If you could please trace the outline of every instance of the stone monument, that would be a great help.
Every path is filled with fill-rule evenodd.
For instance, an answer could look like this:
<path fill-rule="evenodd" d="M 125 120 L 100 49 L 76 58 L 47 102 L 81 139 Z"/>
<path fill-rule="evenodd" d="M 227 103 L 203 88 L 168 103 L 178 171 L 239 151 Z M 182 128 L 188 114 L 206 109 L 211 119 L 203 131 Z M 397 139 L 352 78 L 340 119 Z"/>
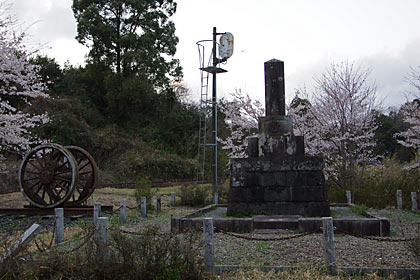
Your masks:
<path fill-rule="evenodd" d="M 282 215 L 299 215 L 309 217 L 317 217 L 330 216 L 330 212 L 323 171 L 324 165 L 323 158 L 305 155 L 304 150 L 304 138 L 293 134 L 293 118 L 286 115 L 284 72 L 284 62 L 273 59 L 264 63 L 265 73 L 265 98 L 266 116 L 260 118 L 260 135 L 248 137 L 248 158 L 239 158 L 231 159 L 231 177 L 228 204 L 227 215 L 236 216 L 255 214 Z"/>

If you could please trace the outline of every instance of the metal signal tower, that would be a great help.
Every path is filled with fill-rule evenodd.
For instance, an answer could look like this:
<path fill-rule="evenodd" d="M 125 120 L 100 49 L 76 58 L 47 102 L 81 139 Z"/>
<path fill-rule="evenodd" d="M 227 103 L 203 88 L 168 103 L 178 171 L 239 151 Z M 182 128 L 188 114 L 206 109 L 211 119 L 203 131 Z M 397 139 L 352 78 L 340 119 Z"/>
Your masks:
<path fill-rule="evenodd" d="M 202 40 L 197 42 L 199 54 L 201 85 L 200 94 L 200 118 L 198 144 L 198 165 L 196 182 L 203 184 L 205 180 L 206 154 L 207 148 L 212 147 L 212 180 L 213 192 L 215 192 L 217 188 L 218 174 L 217 175 L 218 166 L 217 162 L 218 162 L 217 156 L 218 152 L 217 147 L 217 95 L 216 80 L 217 74 L 228 72 L 225 70 L 218 67 L 219 63 L 226 62 L 233 52 L 233 35 L 230 33 L 216 33 L 216 27 L 213 27 L 213 36 L 212 40 Z M 205 64 L 205 42 L 212 42 L 212 51 L 206 66 Z M 209 97 L 209 75 L 212 74 L 212 95 Z M 211 139 L 208 139 L 207 131 L 208 129 L 208 122 L 210 122 L 210 116 L 211 118 Z M 219 45 L 216 40 L 218 35 L 221 35 Z M 219 59 L 217 56 L 217 48 L 219 48 Z"/>

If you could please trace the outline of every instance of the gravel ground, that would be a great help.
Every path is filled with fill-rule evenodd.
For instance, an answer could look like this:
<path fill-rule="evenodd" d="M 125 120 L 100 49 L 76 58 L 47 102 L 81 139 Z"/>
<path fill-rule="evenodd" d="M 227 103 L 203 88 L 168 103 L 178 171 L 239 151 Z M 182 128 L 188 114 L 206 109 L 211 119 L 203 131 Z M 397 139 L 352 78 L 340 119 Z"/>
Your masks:
<path fill-rule="evenodd" d="M 252 241 L 228 236 L 222 233 L 217 233 L 215 239 L 216 264 L 233 265 L 257 265 L 294 266 L 299 265 L 318 266 L 324 263 L 323 240 L 322 234 L 313 234 L 293 239 L 278 241 Z M 420 269 L 420 259 L 411 252 L 408 241 L 404 242 L 393 242 L 369 240 L 341 234 L 335 234 L 335 247 L 338 266 L 349 267 L 378 267 L 401 268 L 415 268 Z M 387 210 L 369 210 L 372 214 L 387 217 L 391 223 L 391 238 L 409 238 L 419 236 L 420 222 L 420 216 L 408 212 L 389 209 Z M 356 217 L 342 207 L 334 207 L 335 214 L 341 217 L 350 215 L 352 217 Z M 206 216 L 219 217 L 223 216 L 226 210 L 225 208 L 220 208 L 206 214 Z M 263 238 L 272 238 L 279 237 L 279 234 L 245 234 L 244 236 Z"/>
<path fill-rule="evenodd" d="M 297 238 L 280 241 L 252 241 L 228 236 L 222 233 L 215 233 L 215 250 L 216 264 L 231 265 L 249 265 L 304 266 L 319 266 L 324 264 L 323 240 L 321 234 L 313 234 Z M 335 234 L 335 246 L 338 266 L 349 267 L 377 267 L 400 268 L 413 268 L 420 269 L 420 259 L 415 256 L 409 248 L 409 242 L 381 242 L 344 235 Z M 388 210 L 369 210 L 375 214 L 389 218 L 391 222 L 391 238 L 403 237 L 407 238 L 417 236 L 420 222 L 420 216 L 407 212 L 390 209 Z M 52 225 L 53 219 L 49 217 L 0 216 L 0 236 L 19 230 L 28 228 L 34 222 Z M 131 217 L 131 224 L 124 227 L 130 230 L 138 230 L 152 224 L 160 226 L 164 232 L 168 232 L 170 228 L 170 214 L 151 215 L 147 218 Z M 279 237 L 279 234 L 243 234 L 247 236 L 266 238 Z M 83 223 L 85 220 L 73 221 L 66 219 L 66 226 Z M 223 215 L 223 210 L 218 209 L 213 215 Z M 118 213 L 114 213 L 113 219 L 118 220 Z"/>

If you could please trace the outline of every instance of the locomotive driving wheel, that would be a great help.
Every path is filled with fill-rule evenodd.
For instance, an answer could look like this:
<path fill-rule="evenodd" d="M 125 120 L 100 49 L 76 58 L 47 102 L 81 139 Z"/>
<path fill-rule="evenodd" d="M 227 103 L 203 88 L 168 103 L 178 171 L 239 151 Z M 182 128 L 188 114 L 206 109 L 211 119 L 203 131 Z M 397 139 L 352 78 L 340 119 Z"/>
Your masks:
<path fill-rule="evenodd" d="M 66 146 L 65 148 L 73 155 L 76 161 L 78 168 L 78 175 L 79 175 L 77 184 L 75 186 L 75 190 L 72 196 L 71 195 L 66 203 L 65 201 L 65 206 L 76 206 L 81 204 L 88 199 L 95 189 L 97 184 L 98 178 L 98 170 L 97 165 L 93 157 L 85 150 L 79 147 L 75 146 Z"/>
<path fill-rule="evenodd" d="M 51 208 L 56 207 L 64 203 L 73 195 L 78 179 L 78 166 L 76 161 L 71 152 L 59 145 L 55 144 L 43 144 L 30 151 L 24 158 L 19 169 L 19 185 L 23 194 L 30 203 L 41 208 Z"/>

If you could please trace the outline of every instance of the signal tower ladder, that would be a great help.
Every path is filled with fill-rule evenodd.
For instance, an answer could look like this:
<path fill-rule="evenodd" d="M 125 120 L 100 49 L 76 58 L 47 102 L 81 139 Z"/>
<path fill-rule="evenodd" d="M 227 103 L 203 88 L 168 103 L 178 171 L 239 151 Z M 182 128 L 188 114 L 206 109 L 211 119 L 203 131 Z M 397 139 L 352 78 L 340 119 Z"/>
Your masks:
<path fill-rule="evenodd" d="M 211 40 L 205 40 L 197 42 L 199 54 L 200 72 L 201 81 L 200 94 L 200 105 L 199 109 L 200 115 L 199 127 L 198 144 L 198 153 L 197 157 L 198 161 L 198 165 L 196 177 L 196 184 L 203 184 L 205 180 L 206 157 L 206 153 L 207 147 L 217 146 L 217 143 L 212 143 L 210 140 L 209 142 L 207 133 L 209 122 L 211 119 L 211 112 L 213 105 L 217 106 L 217 104 L 212 104 L 214 103 L 211 96 L 208 95 L 209 89 L 209 72 L 204 70 L 206 65 L 205 64 L 205 48 L 202 42 Z M 211 66 L 212 56 L 211 55 L 207 66 Z M 216 133 L 213 130 L 212 133 Z"/>

